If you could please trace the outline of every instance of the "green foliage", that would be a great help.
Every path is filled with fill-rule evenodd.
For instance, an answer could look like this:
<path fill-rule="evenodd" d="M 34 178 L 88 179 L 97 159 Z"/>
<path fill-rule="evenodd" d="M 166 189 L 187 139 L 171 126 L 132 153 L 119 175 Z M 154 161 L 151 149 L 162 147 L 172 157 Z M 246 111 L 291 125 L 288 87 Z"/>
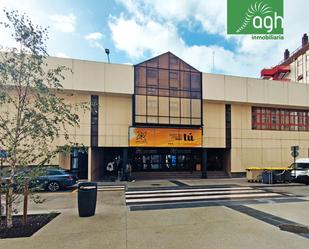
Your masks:
<path fill-rule="evenodd" d="M 62 136 L 69 142 L 68 126 L 78 126 L 79 122 L 79 117 L 75 113 L 76 105 L 66 103 L 64 99 L 66 95 L 63 91 L 61 81 L 64 80 L 63 72 L 69 70 L 63 66 L 59 66 L 56 68 L 49 68 L 46 59 L 47 54 L 45 43 L 48 38 L 48 33 L 47 29 L 35 25 L 24 15 L 20 16 L 17 11 L 9 12 L 5 10 L 8 22 L 1 22 L 6 27 L 14 30 L 13 36 L 20 47 L 18 48 L 7 48 L 0 55 L 0 103 L 1 107 L 0 126 L 0 146 L 9 152 L 9 158 L 7 159 L 10 165 L 17 166 L 25 166 L 33 164 L 45 165 L 60 150 L 51 146 L 56 139 Z"/>
<path fill-rule="evenodd" d="M 29 165 L 47 165 L 55 155 L 61 151 L 69 151 L 72 145 L 68 131 L 68 126 L 79 126 L 79 117 L 76 113 L 77 108 L 85 108 L 85 104 L 74 105 L 66 102 L 65 99 L 67 95 L 63 90 L 61 83 L 65 78 L 63 73 L 71 70 L 61 65 L 54 68 L 49 67 L 46 60 L 47 56 L 46 42 L 48 38 L 48 30 L 32 23 L 26 15 L 21 15 L 16 11 L 8 11 L 4 10 L 7 20 L 0 22 L 8 31 L 13 31 L 12 36 L 18 45 L 17 48 L 2 48 L 0 52 L 0 148 L 5 149 L 9 155 L 5 163 L 8 167 L 9 187 L 16 186 L 23 188 L 26 180 L 30 180 L 43 173 L 35 170 L 30 173 L 25 171 L 21 174 L 16 167 L 26 167 Z M 67 144 L 62 147 L 56 147 L 57 139 L 63 137 Z M 12 202 L 16 201 L 12 196 Z"/>

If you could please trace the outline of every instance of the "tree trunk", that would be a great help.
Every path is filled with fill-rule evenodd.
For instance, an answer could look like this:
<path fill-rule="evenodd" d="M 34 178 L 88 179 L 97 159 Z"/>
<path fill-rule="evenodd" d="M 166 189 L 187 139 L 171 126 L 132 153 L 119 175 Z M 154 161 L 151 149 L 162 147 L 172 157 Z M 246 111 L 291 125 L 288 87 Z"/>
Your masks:
<path fill-rule="evenodd" d="M 9 182 L 8 187 L 6 199 L 6 218 L 7 228 L 9 228 L 13 227 L 12 215 L 13 213 L 12 203 L 13 197 L 13 186 Z"/>
<path fill-rule="evenodd" d="M 1 228 L 2 220 L 2 190 L 0 186 L 0 226 Z M 0 185 L 1 183 L 1 178 L 0 180 Z"/>

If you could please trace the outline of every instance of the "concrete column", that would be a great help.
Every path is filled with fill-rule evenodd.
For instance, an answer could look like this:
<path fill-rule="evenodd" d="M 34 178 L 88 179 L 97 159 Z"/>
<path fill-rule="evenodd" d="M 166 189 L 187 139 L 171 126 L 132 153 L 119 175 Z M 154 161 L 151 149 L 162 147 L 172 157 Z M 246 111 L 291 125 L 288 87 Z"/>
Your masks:
<path fill-rule="evenodd" d="M 202 151 L 202 178 L 207 178 L 207 149 L 203 148 Z"/>
<path fill-rule="evenodd" d="M 89 181 L 93 180 L 92 177 L 92 172 L 93 162 L 94 160 L 92 159 L 93 155 L 93 151 L 92 147 L 89 147 L 88 150 L 88 179 Z"/>
<path fill-rule="evenodd" d="M 123 156 L 122 154 L 123 165 L 121 166 L 125 167 L 125 166 L 128 162 L 128 148 L 123 148 Z"/>

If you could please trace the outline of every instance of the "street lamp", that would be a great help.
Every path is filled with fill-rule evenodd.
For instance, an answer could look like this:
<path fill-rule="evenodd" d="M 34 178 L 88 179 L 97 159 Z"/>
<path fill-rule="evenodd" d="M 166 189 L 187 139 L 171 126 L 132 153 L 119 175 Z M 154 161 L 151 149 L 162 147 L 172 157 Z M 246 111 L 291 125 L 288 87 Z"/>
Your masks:
<path fill-rule="evenodd" d="M 110 51 L 107 47 L 105 50 L 106 55 L 107 53 L 108 63 L 110 63 L 110 56 L 109 58 Z"/>

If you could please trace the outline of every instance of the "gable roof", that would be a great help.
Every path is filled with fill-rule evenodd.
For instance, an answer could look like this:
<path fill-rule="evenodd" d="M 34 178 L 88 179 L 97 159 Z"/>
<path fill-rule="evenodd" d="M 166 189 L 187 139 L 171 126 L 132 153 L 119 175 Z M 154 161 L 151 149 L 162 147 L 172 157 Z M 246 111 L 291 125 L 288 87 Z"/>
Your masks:
<path fill-rule="evenodd" d="M 134 66 L 143 66 L 166 69 L 179 70 L 195 72 L 201 72 L 195 68 L 187 63 L 183 60 L 169 51 L 149 59 L 140 63 L 139 63 Z M 179 68 L 178 69 L 174 68 L 171 68 L 171 59 L 175 60 L 173 61 L 178 61 Z"/>

